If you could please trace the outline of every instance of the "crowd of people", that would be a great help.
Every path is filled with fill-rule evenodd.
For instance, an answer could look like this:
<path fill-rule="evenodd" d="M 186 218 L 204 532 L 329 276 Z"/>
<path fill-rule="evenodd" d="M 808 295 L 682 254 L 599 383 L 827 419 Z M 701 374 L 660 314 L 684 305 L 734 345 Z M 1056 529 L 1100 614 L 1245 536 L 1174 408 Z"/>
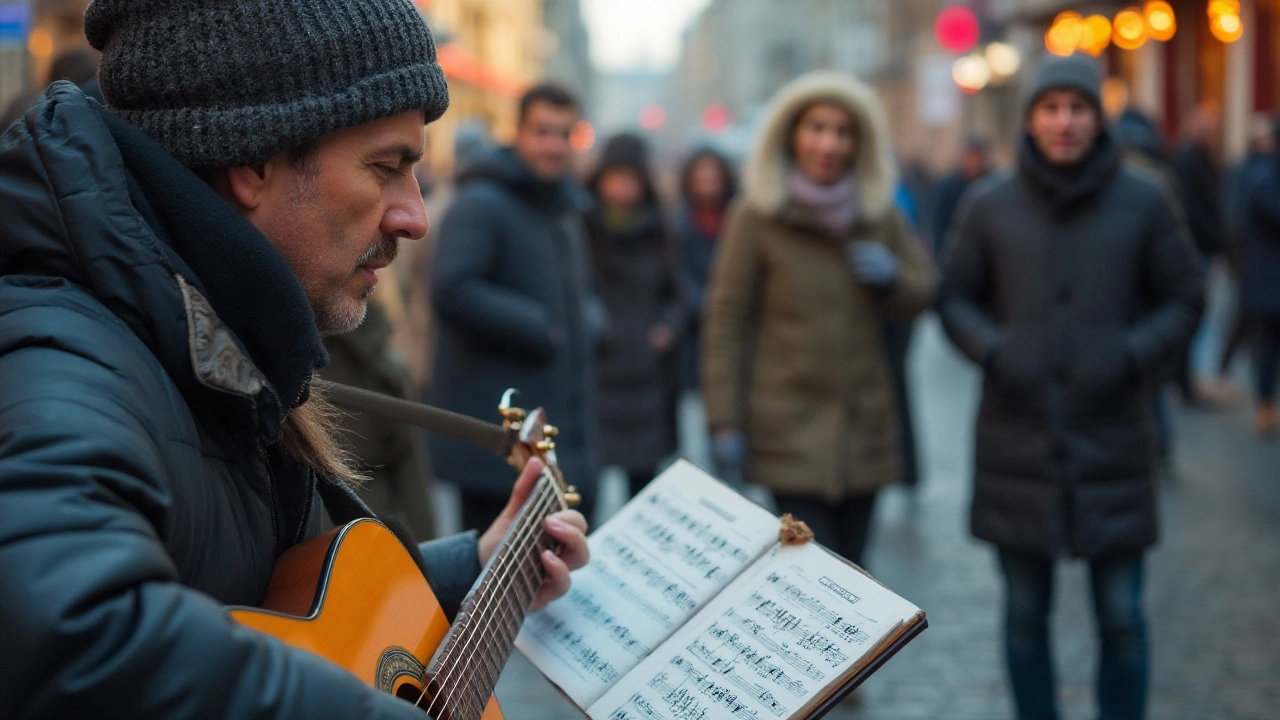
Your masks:
<path fill-rule="evenodd" d="M 1208 270 L 1219 261 L 1239 288 L 1235 319 L 1214 374 L 1225 376 L 1239 347 L 1252 347 L 1257 432 L 1275 436 L 1280 342 L 1280 162 L 1274 121 L 1258 118 L 1247 159 L 1227 168 L 1216 108 L 1197 108 L 1183 145 L 1172 153 L 1152 123 L 1133 109 L 1108 119 L 1096 62 L 1075 56 L 1044 60 L 1028 81 L 1012 166 L 996 170 L 989 138 L 966 138 L 956 172 L 934 183 L 919 168 L 900 174 L 878 96 L 855 78 L 823 71 L 794 79 L 772 98 L 742 166 L 708 146 L 692 152 L 679 170 L 678 197 L 664 197 L 646 139 L 630 132 L 611 137 L 580 175 L 569 139 L 583 111 L 571 91 L 546 83 L 523 94 L 512 144 L 496 147 L 482 133 L 460 133 L 455 174 L 447 183 L 419 174 L 415 186 L 442 210 L 423 245 L 385 278 L 358 330 L 345 314 L 326 315 L 288 282 L 264 301 L 223 260 L 183 244 L 170 216 L 209 200 L 196 232 L 255 240 L 243 218 L 217 203 L 219 194 L 286 247 L 302 231 L 256 213 L 278 162 L 305 170 L 309 158 L 237 146 L 235 155 L 205 158 L 175 134 L 161 150 L 94 100 L 93 80 L 82 92 L 63 82 L 18 121 L 0 149 L 14 157 L 66 130 L 45 127 L 57 113 L 72 114 L 116 160 L 86 167 L 59 145 L 48 152 L 72 174 L 130 173 L 102 217 L 129 216 L 132 228 L 151 227 L 158 261 L 96 265 L 88 282 L 128 319 L 151 317 L 153 305 L 167 303 L 160 319 L 200 315 L 206 289 L 251 353 L 297 359 L 252 372 L 188 379 L 204 413 L 239 413 L 255 423 L 305 404 L 315 359 L 328 355 L 319 375 L 489 419 L 506 387 L 517 387 L 523 404 L 544 407 L 559 429 L 555 447 L 563 472 L 580 488 L 583 515 L 593 518 L 601 468 L 620 468 L 634 495 L 678 452 L 681 397 L 698 397 L 716 470 L 729 481 L 764 486 L 779 508 L 807 522 L 819 542 L 861 564 L 879 490 L 919 482 L 906 364 L 915 318 L 933 308 L 954 345 L 982 371 L 975 439 L 971 532 L 996 548 L 1005 584 L 1005 651 L 1019 719 L 1058 718 L 1048 627 L 1055 562 L 1067 556 L 1089 561 L 1100 646 L 1097 699 L 1101 718 L 1142 718 L 1150 663 L 1142 598 L 1144 553 L 1157 539 L 1157 477 L 1170 444 L 1161 388 L 1173 384 L 1187 404 L 1215 406 L 1231 401 L 1223 380 L 1202 381 L 1190 351 L 1204 314 Z M 394 422 L 357 414 L 344 427 L 348 452 L 322 453 L 327 464 L 290 456 L 204 456 L 206 475 L 240 474 L 239 464 L 274 463 L 280 473 L 370 475 L 362 498 L 378 514 L 400 515 L 419 542 L 436 535 L 425 485 L 431 475 L 458 486 L 465 529 L 502 528 L 516 472 L 484 450 L 438 435 L 423 439 Z M 152 393 L 163 371 L 136 347 L 120 345 L 118 322 L 99 341 L 140 379 L 103 413 L 108 420 L 129 395 L 155 407 L 104 424 L 104 438 L 154 413 L 193 435 L 156 455 L 217 443 L 170 397 Z M 188 340 L 175 323 L 137 320 L 176 375 L 217 371 L 178 352 Z M 305 337 L 254 327 L 266 302 L 324 323 Z M 399 122 L 416 143 L 421 111 L 443 113 L 443 102 L 425 90 L 399 112 L 349 122 Z M 424 215 L 387 213 L 378 230 L 400 237 L 428 234 Z M 126 253 L 109 227 L 84 239 L 94 254 Z M 307 503 L 286 529 L 300 537 L 318 528 L 318 513 Z M 410 153 L 396 156 L 386 182 L 409 185 Z M 217 597 L 250 597 L 256 588 L 221 588 L 210 574 L 200 578 Z M 9 181 L 13 197 L 33 197 L 34 171 Z M 114 357 L 74 371 L 111 382 Z M 391 261 L 397 251 L 375 243 L 360 267 Z M 30 238 L 51 233 L 43 216 L 24 210 Z M 243 250 L 286 277 L 280 258 L 247 245 Z M 72 294 L 53 303 L 73 316 L 89 302 Z M 8 303 L 28 303 L 37 286 L 18 283 Z M 191 265 L 205 285 L 171 284 Z M 290 391 L 236 404 L 270 384 Z M 140 463 L 102 448 L 121 468 Z M 475 555 L 475 536 L 451 540 Z M 213 178 L 209 187 L 172 158 Z M 355 206 L 351 197 L 331 195 L 334 207 Z M 281 545 L 278 523 L 263 545 Z M 44 330 L 23 327 L 25 344 Z M 31 378 L 49 369 L 20 365 Z"/>
<path fill-rule="evenodd" d="M 977 420 L 971 531 L 996 547 L 1006 586 L 1006 656 L 1019 718 L 1057 717 L 1047 626 L 1055 559 L 1080 556 L 1090 563 L 1101 650 L 1098 697 L 1102 718 L 1142 718 L 1149 665 L 1141 598 L 1143 554 L 1157 539 L 1156 480 L 1170 442 L 1160 388 L 1172 385 L 1186 403 L 1211 407 L 1232 402 L 1222 379 L 1198 377 L 1189 356 L 1204 310 L 1208 269 L 1219 259 L 1242 284 L 1235 328 L 1223 344 L 1222 375 L 1240 344 L 1255 343 L 1257 431 L 1274 434 L 1280 300 L 1280 177 L 1270 121 L 1259 120 L 1250 155 L 1238 168 L 1223 169 L 1220 125 L 1213 107 L 1197 108 L 1184 145 L 1171 152 L 1152 123 L 1134 110 L 1109 119 L 1103 109 L 1099 69 L 1079 56 L 1046 61 L 1030 81 L 1012 167 L 996 170 L 990 138 L 966 137 L 956 171 L 933 183 L 916 167 L 900 176 L 875 92 L 849 76 L 817 72 L 788 83 L 769 104 L 742 167 L 712 148 L 698 148 L 680 167 L 677 198 L 663 198 L 645 139 L 629 132 L 608 139 L 580 177 L 573 172 L 570 132 L 581 111 L 570 93 L 553 85 L 537 86 L 523 98 L 513 145 L 488 149 L 455 178 L 455 193 L 416 272 L 429 285 L 437 324 L 428 400 L 446 408 L 486 417 L 504 388 L 515 385 L 563 425 L 557 452 L 584 494 L 589 518 L 600 468 L 619 467 L 634 495 L 677 451 L 678 398 L 692 391 L 703 405 L 714 469 L 727 479 L 766 487 L 780 511 L 805 519 L 822 543 L 862 563 L 878 490 L 919 477 L 905 363 L 915 317 L 933 307 L 955 346 L 981 368 L 985 380 Z M 451 439 L 431 438 L 431 456 L 437 476 L 460 486 L 465 527 L 485 527 L 504 504 L 512 473 L 497 460 Z"/>

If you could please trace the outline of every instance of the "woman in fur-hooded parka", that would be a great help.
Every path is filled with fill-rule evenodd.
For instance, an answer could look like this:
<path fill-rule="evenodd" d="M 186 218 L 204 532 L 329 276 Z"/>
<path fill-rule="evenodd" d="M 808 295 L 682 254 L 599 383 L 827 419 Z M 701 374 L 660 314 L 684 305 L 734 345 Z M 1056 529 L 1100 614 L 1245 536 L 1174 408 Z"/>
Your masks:
<path fill-rule="evenodd" d="M 838 509 L 851 498 L 860 498 L 867 514 L 876 490 L 899 479 L 900 461 L 894 391 L 882 338 L 884 316 L 909 319 L 930 305 L 936 281 L 930 261 L 909 226 L 894 208 L 895 168 L 879 103 L 872 90 L 852 77 L 820 71 L 801 77 L 784 87 L 772 101 L 743 173 L 744 194 L 731 213 L 713 271 L 706 307 L 702 372 L 709 424 L 719 439 L 735 431 L 746 440 L 745 479 L 770 487 L 785 512 L 791 500 L 808 500 L 810 525 L 823 508 Z M 804 177 L 795 158 L 801 120 L 817 105 L 837 106 L 852 120 L 853 155 L 837 181 L 819 185 Z M 861 251 L 869 251 L 894 268 L 890 278 L 875 283 L 860 264 Z M 851 197 L 839 203 L 844 211 L 831 213 L 830 192 L 844 186 Z"/>

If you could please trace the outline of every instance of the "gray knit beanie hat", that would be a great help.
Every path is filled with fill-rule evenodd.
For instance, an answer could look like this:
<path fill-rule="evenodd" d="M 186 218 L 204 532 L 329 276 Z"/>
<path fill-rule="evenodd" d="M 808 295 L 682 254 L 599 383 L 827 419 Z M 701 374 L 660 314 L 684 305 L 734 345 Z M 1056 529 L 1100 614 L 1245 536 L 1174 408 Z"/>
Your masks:
<path fill-rule="evenodd" d="M 1048 55 L 1038 65 L 1026 90 L 1024 106 L 1024 115 L 1029 115 L 1031 108 L 1041 95 L 1049 90 L 1060 89 L 1070 89 L 1079 91 L 1087 97 L 1101 116 L 1101 75 L 1097 62 L 1085 54 L 1077 53 L 1067 57 Z"/>
<path fill-rule="evenodd" d="M 143 130 L 188 168 L 212 168 L 254 164 L 338 130 L 415 109 L 424 110 L 426 123 L 437 119 L 448 106 L 448 91 L 429 29 L 409 0 L 94 0 L 85 13 L 85 33 L 91 45 L 103 53 L 99 78 L 108 109 Z"/>

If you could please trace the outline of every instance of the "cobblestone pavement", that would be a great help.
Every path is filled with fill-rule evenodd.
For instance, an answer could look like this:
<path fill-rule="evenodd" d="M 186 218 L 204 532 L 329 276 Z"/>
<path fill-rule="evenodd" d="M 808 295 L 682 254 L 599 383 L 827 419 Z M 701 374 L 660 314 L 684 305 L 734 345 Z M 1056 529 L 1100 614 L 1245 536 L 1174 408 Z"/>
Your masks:
<path fill-rule="evenodd" d="M 1249 407 L 1222 413 L 1184 411 L 1172 403 L 1176 456 L 1162 490 L 1163 538 L 1147 564 L 1146 597 L 1153 655 L 1150 720 L 1275 720 L 1280 717 L 1280 465 L 1280 444 L 1258 441 L 1251 433 Z M 973 416 L 979 378 L 951 349 L 931 318 L 921 324 L 911 366 L 926 478 L 913 500 L 897 489 L 885 493 L 878 509 L 868 569 L 886 584 L 927 611 L 931 627 L 859 690 L 859 704 L 830 713 L 834 720 L 996 720 L 1013 716 L 1003 676 L 998 618 L 1001 591 L 992 550 L 969 537 L 966 526 Z M 1093 719 L 1093 682 L 1096 664 L 1096 644 L 1084 564 L 1072 561 L 1059 568 L 1053 629 L 1064 720 Z M 499 684 L 498 695 L 510 720 L 576 718 L 578 714 L 517 652 Z"/>

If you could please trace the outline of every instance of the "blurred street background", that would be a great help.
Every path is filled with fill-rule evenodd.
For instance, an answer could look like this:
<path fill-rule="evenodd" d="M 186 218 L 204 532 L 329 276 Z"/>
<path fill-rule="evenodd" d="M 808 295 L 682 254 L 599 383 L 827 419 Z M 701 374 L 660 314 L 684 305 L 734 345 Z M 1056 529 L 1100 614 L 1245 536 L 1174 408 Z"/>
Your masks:
<path fill-rule="evenodd" d="M 466 371 L 443 380 L 436 373 L 442 321 L 435 250 L 450 241 L 442 222 L 465 186 L 493 148 L 513 143 L 522 127 L 521 95 L 549 80 L 574 98 L 569 175 L 585 207 L 586 325 L 600 295 L 614 338 L 589 351 L 601 362 L 561 369 L 599 395 L 600 409 L 556 421 L 609 430 L 628 409 L 659 398 L 648 425 L 590 449 L 595 524 L 607 519 L 649 475 L 678 454 L 735 476 L 743 470 L 746 440 L 709 429 L 697 350 L 711 261 L 732 195 L 778 90 L 809 71 L 828 70 L 866 82 L 886 119 L 888 151 L 897 161 L 896 204 L 921 246 L 920 260 L 943 273 L 957 208 L 969 187 L 991 172 L 1016 168 L 1032 69 L 1043 56 L 1085 53 L 1102 68 L 1101 111 L 1132 162 L 1161 175 L 1182 206 L 1177 219 L 1213 210 L 1206 233 L 1189 228 L 1207 288 L 1207 311 L 1187 351 L 1172 353 L 1142 407 L 1151 417 L 1152 451 L 1160 508 L 1160 540 L 1147 556 L 1143 603 L 1150 631 L 1150 717 L 1159 720 L 1272 720 L 1280 716 L 1280 461 L 1273 387 L 1265 391 L 1267 334 L 1280 332 L 1247 308 L 1240 279 L 1258 259 L 1244 250 L 1247 162 L 1273 158 L 1274 115 L 1280 108 L 1280 0 L 480 0 L 415 0 L 433 31 L 452 97 L 449 113 L 428 128 L 429 151 L 417 174 L 434 229 L 425 242 L 406 244 L 361 333 L 331 342 L 330 354 L 355 358 L 343 380 L 431 402 L 471 381 Z M 955 349 L 934 310 L 926 310 L 897 347 L 906 445 L 902 478 L 875 502 L 865 564 L 881 581 L 928 612 L 931 627 L 831 716 L 836 718 L 975 720 L 1013 717 L 1002 643 L 1003 580 L 993 548 L 968 532 L 981 369 Z M 0 107 L 9 123 L 52 79 L 91 83 L 97 64 L 82 35 L 85 0 L 0 0 Z M 420 536 L 449 534 L 481 523 L 493 504 L 442 469 L 444 453 L 415 435 L 403 442 L 373 426 L 355 432 L 356 451 L 376 470 L 413 455 L 413 510 L 401 507 Z M 1098 642 L 1085 562 L 1059 562 L 1051 627 L 1064 719 L 1094 718 Z M 679 267 L 612 276 L 610 262 L 641 269 L 626 215 L 610 205 L 609 169 L 632 171 L 639 192 L 650 207 L 639 234 L 666 225 Z M 497 690 L 511 720 L 574 717 L 572 707 L 517 653 Z M 694 151 L 714 154 L 709 203 L 698 197 Z M 626 319 L 642 292 L 654 296 L 648 317 Z M 650 351 L 663 360 L 640 370 L 618 362 Z M 753 481 L 744 492 L 771 507 L 775 495 Z M 635 461 L 617 446 L 658 448 Z M 568 347 L 559 326 L 539 339 Z M 554 94 L 541 96 L 553 109 L 567 107 Z M 690 249 L 705 235 L 705 257 Z M 431 483 L 415 480 L 434 464 Z"/>

